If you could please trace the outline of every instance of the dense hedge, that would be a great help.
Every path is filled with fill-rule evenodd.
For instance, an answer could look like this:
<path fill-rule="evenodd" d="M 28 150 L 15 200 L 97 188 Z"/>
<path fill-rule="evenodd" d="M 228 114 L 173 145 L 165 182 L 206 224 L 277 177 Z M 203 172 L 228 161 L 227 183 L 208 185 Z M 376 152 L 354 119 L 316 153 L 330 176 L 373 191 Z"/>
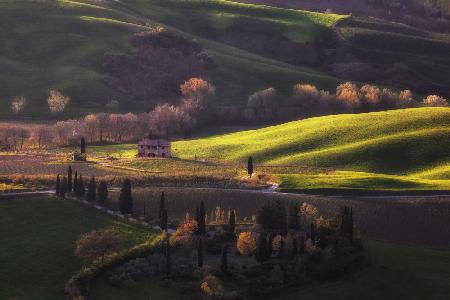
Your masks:
<path fill-rule="evenodd" d="M 104 258 L 103 262 L 99 260 L 94 261 L 90 266 L 82 269 L 72 276 L 66 284 L 65 287 L 65 292 L 69 299 L 75 299 L 79 300 L 88 299 L 90 295 L 90 285 L 93 280 L 108 271 L 133 259 L 145 257 L 163 251 L 163 242 L 166 238 L 166 234 L 163 233 L 155 238 L 154 240 L 141 244 L 120 252 L 111 254 Z"/>

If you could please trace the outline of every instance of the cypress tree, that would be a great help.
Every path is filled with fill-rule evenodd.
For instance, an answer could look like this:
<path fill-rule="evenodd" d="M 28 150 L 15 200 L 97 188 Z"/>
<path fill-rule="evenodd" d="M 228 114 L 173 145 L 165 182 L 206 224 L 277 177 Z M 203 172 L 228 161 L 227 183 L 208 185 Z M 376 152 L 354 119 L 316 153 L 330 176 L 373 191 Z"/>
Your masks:
<path fill-rule="evenodd" d="M 221 265 L 221 270 L 223 273 L 227 273 L 228 269 L 228 263 L 227 254 L 228 256 L 227 246 L 225 246 L 222 248 Z"/>
<path fill-rule="evenodd" d="M 73 187 L 72 182 L 73 184 L 72 177 L 72 168 L 70 165 L 68 168 L 68 179 L 67 177 L 68 183 L 67 187 L 68 193 L 71 193 L 73 189 Z"/>
<path fill-rule="evenodd" d="M 80 150 L 81 154 L 85 154 L 86 152 L 86 146 L 85 139 L 83 136 L 81 139 L 80 146 Z"/>
<path fill-rule="evenodd" d="M 302 255 L 305 253 L 305 239 L 303 236 L 300 241 L 299 254 Z"/>
<path fill-rule="evenodd" d="M 205 208 L 204 203 L 205 202 L 201 201 L 199 212 L 199 221 L 198 226 L 200 235 L 201 234 L 205 234 L 206 232 L 206 212 Z"/>
<path fill-rule="evenodd" d="M 280 242 L 280 246 L 278 254 L 278 258 L 283 258 L 284 256 L 285 248 L 284 239 L 281 239 Z"/>
<path fill-rule="evenodd" d="M 268 254 L 267 235 L 265 232 L 263 232 L 259 235 L 258 239 L 255 258 L 257 260 L 255 261 L 261 262 L 265 261 L 269 258 Z"/>
<path fill-rule="evenodd" d="M 203 267 L 203 243 L 202 238 L 199 238 L 198 245 L 197 253 L 198 263 L 198 267 L 201 268 Z"/>
<path fill-rule="evenodd" d="M 95 177 L 93 176 L 92 175 L 88 184 L 88 189 L 86 197 L 88 201 L 93 202 L 95 201 L 96 197 L 96 186 Z"/>
<path fill-rule="evenodd" d="M 315 230 L 315 226 L 314 223 L 311 223 L 310 226 L 310 237 L 313 244 L 315 244 L 316 240 Z"/>
<path fill-rule="evenodd" d="M 58 174 L 56 179 L 55 194 L 58 196 L 60 196 L 61 192 L 61 184 L 60 175 Z"/>
<path fill-rule="evenodd" d="M 98 187 L 97 196 L 97 201 L 100 206 L 105 206 L 106 203 L 108 199 L 108 187 L 105 181 L 101 181 Z"/>
<path fill-rule="evenodd" d="M 298 241 L 295 237 L 293 240 L 293 252 L 294 256 L 298 254 L 299 248 Z"/>
<path fill-rule="evenodd" d="M 167 237 L 166 242 L 166 275 L 170 275 L 171 273 L 171 258 L 170 247 L 169 240 Z"/>
<path fill-rule="evenodd" d="M 160 226 L 163 231 L 167 231 L 168 227 L 168 214 L 166 209 L 163 209 L 161 218 L 160 222 Z"/>
<path fill-rule="evenodd" d="M 85 193 L 85 188 L 82 175 L 80 174 L 78 181 L 78 183 L 76 191 L 76 196 L 79 197 L 84 197 Z"/>
<path fill-rule="evenodd" d="M 159 213 L 159 218 L 161 221 L 162 216 L 162 212 L 165 208 L 165 193 L 163 192 L 162 191 L 160 200 Z"/>
<path fill-rule="evenodd" d="M 269 234 L 268 238 L 267 247 L 267 251 L 266 251 L 268 259 L 270 259 L 272 255 L 273 251 L 273 240 L 274 236 L 273 234 Z"/>
<path fill-rule="evenodd" d="M 235 211 L 233 209 L 230 214 L 229 221 L 229 230 L 230 234 L 234 236 L 235 233 L 236 221 Z"/>
<path fill-rule="evenodd" d="M 76 170 L 75 173 L 73 184 L 73 191 L 75 194 L 75 195 L 77 194 L 78 184 L 78 174 Z"/>
<path fill-rule="evenodd" d="M 294 204 L 289 206 L 288 210 L 287 221 L 288 229 L 296 230 L 300 229 L 300 225 L 299 212 L 300 208 L 298 203 L 296 203 Z"/>
<path fill-rule="evenodd" d="M 64 197 L 67 192 L 67 180 L 65 176 L 64 176 L 61 183 L 60 196 L 63 197 Z"/>
<path fill-rule="evenodd" d="M 249 176 L 251 177 L 254 171 L 253 164 L 253 159 L 251 155 L 248 159 L 247 169 L 248 173 Z"/>
<path fill-rule="evenodd" d="M 131 181 L 128 179 L 124 179 L 119 198 L 119 204 L 118 202 L 119 210 L 122 214 L 129 214 L 132 212 L 133 204 L 132 192 Z"/>

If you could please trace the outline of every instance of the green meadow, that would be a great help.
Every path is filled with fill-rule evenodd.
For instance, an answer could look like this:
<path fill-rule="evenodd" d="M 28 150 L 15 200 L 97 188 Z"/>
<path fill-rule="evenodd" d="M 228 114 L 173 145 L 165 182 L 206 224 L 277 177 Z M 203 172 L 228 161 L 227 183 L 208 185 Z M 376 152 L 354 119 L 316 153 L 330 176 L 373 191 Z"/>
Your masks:
<path fill-rule="evenodd" d="M 142 227 L 134 226 L 110 217 L 91 208 L 54 197 L 44 196 L 36 197 L 21 197 L 0 199 L 0 234 L 4 242 L 0 243 L 0 295 L 0 299 L 40 299 L 44 300 L 64 298 L 63 287 L 70 276 L 82 267 L 82 263 L 74 254 L 75 241 L 82 234 L 98 228 L 111 228 L 121 234 L 131 245 L 145 241 L 152 237 L 152 233 Z"/>
<path fill-rule="evenodd" d="M 256 165 L 302 166 L 312 168 L 329 168 L 333 171 L 310 174 L 277 174 L 282 188 L 342 188 L 396 190 L 450 189 L 450 108 L 415 108 L 409 109 L 360 114 L 334 115 L 307 119 L 259 129 L 219 135 L 198 139 L 177 141 L 172 144 L 174 156 L 182 159 L 216 161 L 227 163 L 245 163 L 249 156 L 253 157 Z M 110 154 L 133 160 L 137 147 L 133 144 L 107 146 L 93 147 L 92 151 L 100 155 Z"/>
<path fill-rule="evenodd" d="M 103 2 L 83 0 L 77 1 L 39 1 L 5 0 L 0 3 L 0 69 L 5 70 L 0 77 L 0 82 L 4 83 L 0 92 L 0 104 L 6 108 L 15 96 L 26 96 L 28 103 L 21 118 L 50 118 L 46 104 L 49 89 L 57 89 L 72 98 L 71 105 L 63 117 L 79 116 L 89 112 L 102 111 L 106 103 L 113 99 L 121 101 L 123 111 L 137 110 L 140 104 L 108 84 L 102 69 L 102 58 L 106 52 L 133 52 L 129 40 L 134 32 L 148 30 L 155 26 L 165 26 L 177 33 L 200 43 L 214 58 L 218 65 L 212 76 L 212 81 L 217 87 L 218 98 L 225 104 L 242 105 L 255 90 L 273 85 L 286 94 L 290 93 L 292 85 L 300 81 L 311 82 L 325 88 L 334 88 L 337 79 L 310 68 L 291 65 L 228 44 L 223 36 L 229 30 L 250 30 L 249 34 L 262 33 L 300 43 L 311 42 L 324 38 L 331 33 L 331 26 L 344 16 L 321 14 L 220 1 L 107 1 Z M 6 109 L 0 111 L 0 115 L 9 116 L 10 112 Z"/>

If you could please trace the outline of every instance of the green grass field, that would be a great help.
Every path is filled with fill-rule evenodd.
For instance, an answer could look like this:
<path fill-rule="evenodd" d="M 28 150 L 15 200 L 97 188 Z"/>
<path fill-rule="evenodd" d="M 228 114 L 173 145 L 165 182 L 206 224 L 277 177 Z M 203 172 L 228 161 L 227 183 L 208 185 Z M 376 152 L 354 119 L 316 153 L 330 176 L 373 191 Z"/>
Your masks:
<path fill-rule="evenodd" d="M 253 156 L 257 165 L 274 165 L 297 166 L 316 168 L 330 168 L 337 171 L 311 175 L 289 172 L 283 175 L 282 171 L 274 172 L 280 176 L 282 188 L 344 188 L 393 190 L 418 189 L 450 189 L 450 177 L 450 108 L 416 108 L 383 112 L 347 115 L 336 115 L 306 119 L 265 128 L 184 141 L 173 142 L 173 155 L 183 159 L 201 159 L 226 162 L 245 162 L 249 156 Z M 117 156 L 121 155 L 131 159 L 136 153 L 135 144 L 92 147 L 94 153 L 103 154 L 110 153 Z"/>
<path fill-rule="evenodd" d="M 130 244 L 140 243 L 150 238 L 152 233 L 143 228 L 127 224 L 100 213 L 94 209 L 53 197 L 42 196 L 38 197 L 9 198 L 0 199 L 0 234 L 2 238 L 0 245 L 0 299 L 38 299 L 47 300 L 64 298 L 63 289 L 65 283 L 82 265 L 79 259 L 74 256 L 74 243 L 80 235 L 96 228 L 112 228 L 122 234 Z"/>
<path fill-rule="evenodd" d="M 80 115 L 93 111 L 102 111 L 109 100 L 116 99 L 124 103 L 122 110 L 136 110 L 139 104 L 116 90 L 105 82 L 101 66 L 102 57 L 106 51 L 132 51 L 128 40 L 135 31 L 149 30 L 151 26 L 162 25 L 190 39 L 194 39 L 213 55 L 219 66 L 213 75 L 213 82 L 217 87 L 218 97 L 222 103 L 241 104 L 255 90 L 272 85 L 287 93 L 291 90 L 292 85 L 300 81 L 312 82 L 324 87 L 333 88 L 338 80 L 307 67 L 299 67 L 261 56 L 226 44 L 220 36 L 231 27 L 244 30 L 254 30 L 298 42 L 310 42 L 323 38 L 331 32 L 330 26 L 343 16 L 320 14 L 219 1 L 109 1 L 101 2 L 85 0 L 75 1 L 27 1 L 5 0 L 0 3 L 0 68 L 4 70 L 0 76 L 3 88 L 0 92 L 0 104 L 7 108 L 13 96 L 25 96 L 29 102 L 21 117 L 45 119 L 49 117 L 45 102 L 50 88 L 58 89 L 73 99 L 65 117 Z M 9 109 L 1 109 L 0 116 L 10 116 Z"/>

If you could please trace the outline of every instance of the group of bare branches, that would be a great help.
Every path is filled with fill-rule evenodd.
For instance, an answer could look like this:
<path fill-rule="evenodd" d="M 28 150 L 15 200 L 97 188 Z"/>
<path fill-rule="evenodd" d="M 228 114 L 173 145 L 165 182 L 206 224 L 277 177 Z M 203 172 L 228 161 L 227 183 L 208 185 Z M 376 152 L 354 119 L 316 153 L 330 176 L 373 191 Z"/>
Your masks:
<path fill-rule="evenodd" d="M 248 98 L 246 116 L 248 120 L 263 122 L 274 121 L 281 121 L 303 117 L 342 113 L 356 113 L 377 111 L 425 106 L 449 106 L 448 100 L 436 95 L 430 95 L 421 100 L 416 97 L 410 90 L 405 90 L 398 92 L 385 88 L 380 88 L 376 86 L 368 84 L 358 87 L 355 83 L 347 82 L 337 86 L 334 94 L 324 90 L 320 90 L 314 85 L 301 83 L 294 85 L 292 95 L 287 101 L 282 101 L 275 88 L 269 88 L 255 92 Z"/>

